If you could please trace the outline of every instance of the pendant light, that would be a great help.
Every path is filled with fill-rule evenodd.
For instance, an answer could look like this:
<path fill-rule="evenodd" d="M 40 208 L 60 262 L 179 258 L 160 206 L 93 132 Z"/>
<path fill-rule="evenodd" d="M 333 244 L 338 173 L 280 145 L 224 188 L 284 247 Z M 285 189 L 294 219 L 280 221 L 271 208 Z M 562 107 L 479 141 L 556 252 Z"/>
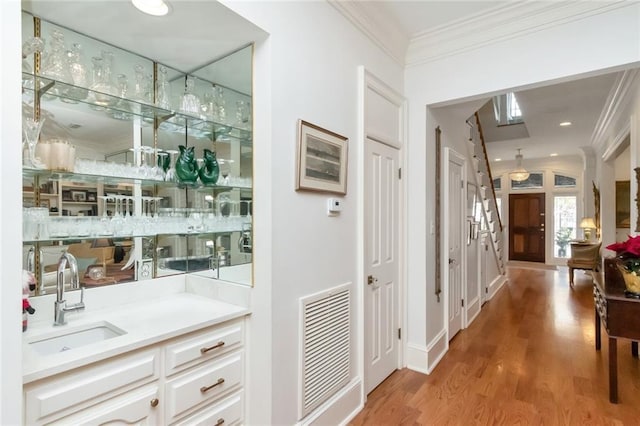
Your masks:
<path fill-rule="evenodd" d="M 513 171 L 509 173 L 509 176 L 512 181 L 521 182 L 527 180 L 529 177 L 529 172 L 526 171 L 522 165 L 522 161 L 523 157 L 520 152 L 521 150 L 519 147 L 518 152 L 515 158 L 516 158 L 516 167 Z"/>

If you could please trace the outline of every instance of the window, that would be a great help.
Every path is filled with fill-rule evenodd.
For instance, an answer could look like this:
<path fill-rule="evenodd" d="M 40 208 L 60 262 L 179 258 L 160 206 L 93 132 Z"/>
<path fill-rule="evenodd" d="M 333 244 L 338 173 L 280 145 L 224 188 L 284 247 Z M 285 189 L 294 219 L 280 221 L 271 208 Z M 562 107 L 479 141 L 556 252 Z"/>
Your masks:
<path fill-rule="evenodd" d="M 515 190 L 520 189 L 538 189 L 543 187 L 543 173 L 539 172 L 535 173 L 530 173 L 529 178 L 525 180 L 520 182 L 511 180 L 511 188 Z"/>
<path fill-rule="evenodd" d="M 566 258 L 570 257 L 570 240 L 575 239 L 576 237 L 577 209 L 577 200 L 576 196 L 564 196 L 554 196 L 554 256 L 558 258 Z"/>
<path fill-rule="evenodd" d="M 576 186 L 576 179 L 571 177 L 558 174 L 554 174 L 554 186 L 557 188 L 571 188 Z"/>

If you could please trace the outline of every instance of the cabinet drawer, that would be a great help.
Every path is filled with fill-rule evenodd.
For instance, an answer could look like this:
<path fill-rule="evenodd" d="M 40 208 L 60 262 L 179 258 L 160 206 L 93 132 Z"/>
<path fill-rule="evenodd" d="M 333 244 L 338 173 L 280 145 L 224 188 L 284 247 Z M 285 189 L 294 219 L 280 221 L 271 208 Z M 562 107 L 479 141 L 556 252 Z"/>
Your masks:
<path fill-rule="evenodd" d="M 24 395 L 25 407 L 25 424 L 39 424 L 44 420 L 51 421 L 97 403 L 101 402 L 110 397 L 110 393 L 124 391 L 159 378 L 159 350 L 155 349 L 114 359 L 91 366 L 84 367 L 72 372 L 61 374 L 25 387 Z"/>
<path fill-rule="evenodd" d="M 188 367 L 210 359 L 216 356 L 227 352 L 232 349 L 239 347 L 243 342 L 243 325 L 242 321 L 238 321 L 225 326 L 212 328 L 194 335 L 169 344 L 165 347 L 165 374 L 169 376 L 183 370 Z"/>
<path fill-rule="evenodd" d="M 178 426 L 226 426 L 240 424 L 243 420 L 244 393 L 240 391 L 214 404 L 210 405 L 194 414 L 175 423 Z"/>
<path fill-rule="evenodd" d="M 241 385 L 243 381 L 243 352 L 239 351 L 218 359 L 210 361 L 204 365 L 183 374 L 167 382 L 165 390 L 166 422 L 171 422 L 180 417 L 187 414 L 190 409 L 194 408 L 207 401 L 212 401 L 220 395 Z"/>
<path fill-rule="evenodd" d="M 53 424 L 68 425 L 93 425 L 116 424 L 144 424 L 151 425 L 160 424 L 162 403 L 159 399 L 159 389 L 157 384 L 143 386 L 142 388 L 136 389 L 72 415 L 58 420 Z"/>

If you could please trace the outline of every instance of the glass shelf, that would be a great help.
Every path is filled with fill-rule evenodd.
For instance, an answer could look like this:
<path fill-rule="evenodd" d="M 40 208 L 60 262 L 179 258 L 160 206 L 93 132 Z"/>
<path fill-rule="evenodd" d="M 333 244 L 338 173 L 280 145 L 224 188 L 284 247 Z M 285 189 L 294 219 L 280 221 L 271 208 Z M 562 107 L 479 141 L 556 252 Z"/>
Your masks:
<path fill-rule="evenodd" d="M 138 233 L 127 235 L 101 235 L 73 236 L 51 236 L 45 239 L 29 239 L 23 238 L 23 244 L 70 242 L 77 242 L 81 240 L 91 240 L 105 238 L 116 240 L 122 240 L 140 237 L 150 238 L 167 236 L 168 237 L 194 237 L 202 238 L 209 236 L 227 235 L 236 232 L 243 232 L 243 229 L 228 229 L 230 230 L 204 231 L 182 232 L 168 232 Z"/>
<path fill-rule="evenodd" d="M 150 179 L 145 179 L 116 176 L 110 176 L 86 174 L 38 169 L 32 169 L 23 167 L 23 178 L 29 178 L 40 177 L 41 179 L 88 183 L 94 184 L 98 183 L 118 185 L 119 184 L 138 184 L 144 186 L 158 185 L 165 187 L 171 187 L 188 188 L 201 190 L 218 189 L 222 190 L 243 189 L 250 189 L 253 187 L 241 185 L 237 186 L 223 185 L 205 185 L 199 182 L 193 184 Z"/>
<path fill-rule="evenodd" d="M 183 133 L 187 128 L 187 133 L 200 137 L 205 137 L 210 140 L 223 142 L 233 140 L 245 141 L 249 142 L 252 138 L 252 130 L 236 127 L 231 124 L 218 123 L 201 116 L 194 116 L 174 111 L 100 92 L 88 90 L 88 96 L 83 99 L 72 96 L 77 93 L 87 93 L 87 89 L 45 77 L 23 72 L 23 91 L 35 95 L 35 82 L 39 81 L 39 86 L 47 90 L 46 95 L 89 106 L 98 111 L 102 110 L 106 111 L 123 113 L 141 117 L 144 122 L 152 124 L 156 117 L 161 121 L 159 128 L 166 131 Z M 50 90 L 55 87 L 55 92 Z M 96 96 L 100 101 L 96 101 Z"/>

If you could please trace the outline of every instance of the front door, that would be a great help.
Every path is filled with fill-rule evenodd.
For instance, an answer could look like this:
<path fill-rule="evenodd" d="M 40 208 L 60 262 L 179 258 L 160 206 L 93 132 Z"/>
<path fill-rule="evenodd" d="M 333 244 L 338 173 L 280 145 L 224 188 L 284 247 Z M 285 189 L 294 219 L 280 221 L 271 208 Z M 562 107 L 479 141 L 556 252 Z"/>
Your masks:
<path fill-rule="evenodd" d="M 365 334 L 365 383 L 366 393 L 370 392 L 397 368 L 400 342 L 398 334 L 399 320 L 398 316 L 399 270 L 398 245 L 399 237 L 399 153 L 397 149 L 367 138 L 365 145 L 365 269 L 367 283 L 364 294 Z"/>
<path fill-rule="evenodd" d="M 463 246 L 466 235 L 465 219 L 466 205 L 466 192 L 464 188 L 465 179 L 463 175 L 464 165 L 464 159 L 452 150 L 447 149 L 447 173 L 445 185 L 445 220 L 448 237 L 446 238 L 448 259 L 447 282 L 448 323 L 448 338 L 451 339 L 461 330 L 463 322 L 463 291 L 462 287 L 463 279 Z"/>
<path fill-rule="evenodd" d="M 537 193 L 535 194 L 510 194 L 509 199 L 509 256 L 510 260 L 538 262 L 545 262 L 545 193 Z"/>

